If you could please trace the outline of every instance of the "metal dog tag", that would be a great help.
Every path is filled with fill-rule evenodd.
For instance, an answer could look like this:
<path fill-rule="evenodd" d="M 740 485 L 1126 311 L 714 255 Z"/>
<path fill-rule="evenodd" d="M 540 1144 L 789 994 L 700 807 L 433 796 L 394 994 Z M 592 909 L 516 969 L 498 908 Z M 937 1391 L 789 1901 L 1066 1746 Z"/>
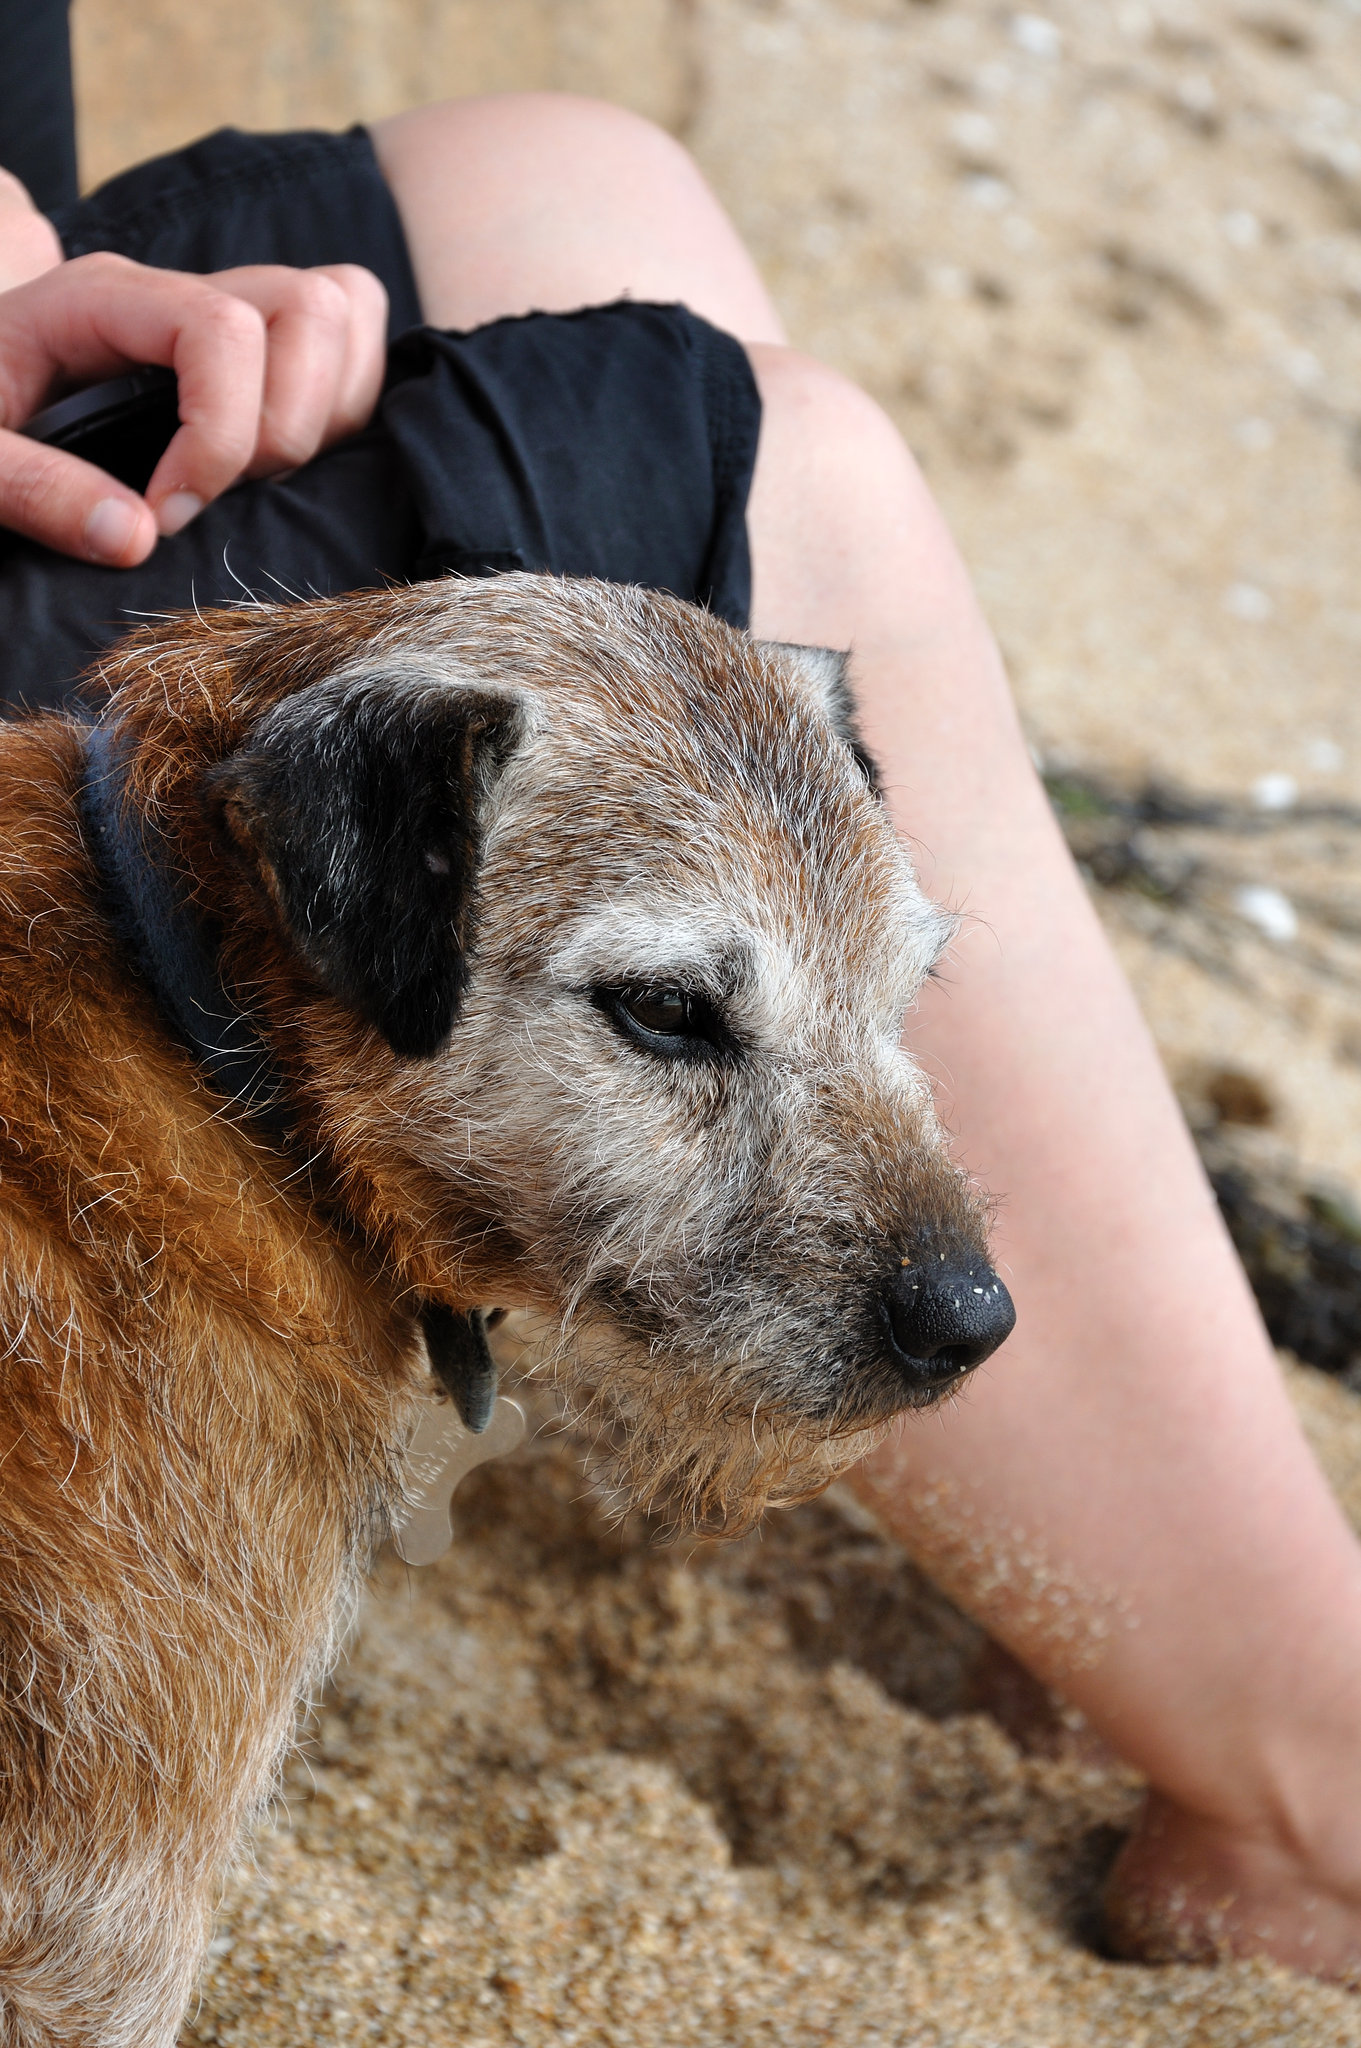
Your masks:
<path fill-rule="evenodd" d="M 394 1546 L 404 1562 L 416 1566 L 433 1563 L 452 1546 L 450 1509 L 453 1493 L 466 1475 L 478 1466 L 515 1449 L 527 1433 L 523 1409 L 509 1397 L 498 1396 L 485 1429 L 476 1434 L 465 1426 L 453 1401 L 429 1400 L 415 1431 L 407 1455 L 407 1484 L 410 1503 L 404 1523 L 394 1531 Z"/>

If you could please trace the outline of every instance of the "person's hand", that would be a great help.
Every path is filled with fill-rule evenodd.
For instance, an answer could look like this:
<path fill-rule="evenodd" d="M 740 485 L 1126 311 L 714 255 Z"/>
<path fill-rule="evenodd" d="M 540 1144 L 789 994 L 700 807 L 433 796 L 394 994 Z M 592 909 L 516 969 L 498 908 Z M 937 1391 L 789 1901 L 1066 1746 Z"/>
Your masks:
<path fill-rule="evenodd" d="M 27 282 L 60 264 L 63 259 L 61 244 L 54 227 L 37 209 L 23 184 L 8 171 L 0 169 L 0 293 Z"/>
<path fill-rule="evenodd" d="M 366 423 L 378 399 L 384 368 L 386 293 L 371 272 L 347 264 L 305 271 L 261 265 L 202 277 L 148 268 L 111 254 L 94 254 L 57 265 L 0 295 L 0 524 L 63 552 L 108 565 L 131 567 L 148 556 L 160 535 L 178 533 L 207 503 L 241 478 L 265 476 L 295 467 Z M 77 388 L 146 364 L 170 365 L 177 374 L 181 424 L 141 497 L 91 464 L 14 432 L 62 388 Z"/>

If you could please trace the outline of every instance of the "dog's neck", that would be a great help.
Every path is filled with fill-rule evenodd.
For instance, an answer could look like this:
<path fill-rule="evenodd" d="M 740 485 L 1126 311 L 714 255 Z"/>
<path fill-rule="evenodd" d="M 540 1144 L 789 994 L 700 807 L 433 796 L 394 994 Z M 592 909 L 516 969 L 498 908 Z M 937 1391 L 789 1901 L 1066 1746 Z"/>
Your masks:
<path fill-rule="evenodd" d="M 282 1085 L 269 1049 L 248 1017 L 223 985 L 214 936 L 193 902 L 188 881 L 176 867 L 160 830 L 128 796 L 127 764 L 116 733 L 98 725 L 87 734 L 81 805 L 90 851 L 109 901 L 115 927 L 131 953 L 166 1025 L 194 1057 L 210 1084 L 278 1145 L 287 1146 L 293 1133 L 285 1111 Z"/>

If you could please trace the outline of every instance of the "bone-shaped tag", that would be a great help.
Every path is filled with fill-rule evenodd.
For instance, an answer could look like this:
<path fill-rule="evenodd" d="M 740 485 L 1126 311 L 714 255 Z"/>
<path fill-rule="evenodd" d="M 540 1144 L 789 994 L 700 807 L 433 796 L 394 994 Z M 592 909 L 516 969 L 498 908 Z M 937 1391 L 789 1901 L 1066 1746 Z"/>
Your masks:
<path fill-rule="evenodd" d="M 408 1448 L 406 1478 L 409 1506 L 403 1524 L 394 1531 L 394 1547 L 406 1563 L 417 1566 L 432 1563 L 450 1548 L 452 1541 L 450 1510 L 453 1493 L 466 1475 L 481 1464 L 511 1452 L 522 1440 L 527 1429 L 524 1413 L 515 1401 L 500 1395 L 483 1430 L 476 1434 L 465 1425 L 452 1401 L 428 1401 Z"/>

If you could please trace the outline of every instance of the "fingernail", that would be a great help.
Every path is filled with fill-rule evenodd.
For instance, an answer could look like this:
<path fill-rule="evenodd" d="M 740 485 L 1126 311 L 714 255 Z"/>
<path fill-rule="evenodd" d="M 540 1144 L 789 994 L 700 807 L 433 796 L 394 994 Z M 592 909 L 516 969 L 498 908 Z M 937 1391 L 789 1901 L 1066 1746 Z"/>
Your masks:
<path fill-rule="evenodd" d="M 194 493 L 182 490 L 172 492 L 161 504 L 156 514 L 158 530 L 163 537 L 171 537 L 181 531 L 203 511 L 203 501 Z"/>
<path fill-rule="evenodd" d="M 127 551 L 140 520 L 139 510 L 122 499 L 106 498 L 96 504 L 86 520 L 84 531 L 85 550 L 92 559 L 112 563 L 120 561 Z"/>

